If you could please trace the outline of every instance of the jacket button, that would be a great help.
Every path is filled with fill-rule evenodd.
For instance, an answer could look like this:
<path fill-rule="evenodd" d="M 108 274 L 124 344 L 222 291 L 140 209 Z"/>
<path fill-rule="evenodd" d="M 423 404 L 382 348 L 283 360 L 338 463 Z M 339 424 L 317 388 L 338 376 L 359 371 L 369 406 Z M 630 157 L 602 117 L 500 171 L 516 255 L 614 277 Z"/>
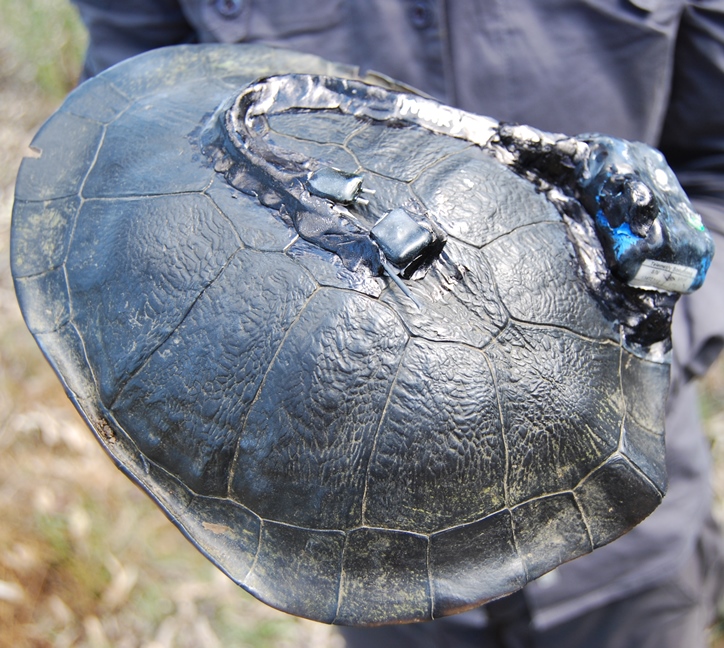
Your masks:
<path fill-rule="evenodd" d="M 244 0 L 213 0 L 214 7 L 218 14 L 225 18 L 234 18 L 240 14 L 244 6 Z"/>
<path fill-rule="evenodd" d="M 434 14 L 433 9 L 429 0 L 415 0 L 411 5 L 409 11 L 410 21 L 415 28 L 420 30 L 428 28 L 433 24 L 434 18 Z"/>

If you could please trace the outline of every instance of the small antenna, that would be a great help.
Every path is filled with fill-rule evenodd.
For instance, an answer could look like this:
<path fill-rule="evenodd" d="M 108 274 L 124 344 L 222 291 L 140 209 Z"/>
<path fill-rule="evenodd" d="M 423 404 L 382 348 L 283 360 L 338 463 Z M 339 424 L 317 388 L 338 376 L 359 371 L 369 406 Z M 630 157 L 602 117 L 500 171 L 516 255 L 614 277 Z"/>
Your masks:
<path fill-rule="evenodd" d="M 399 277 L 394 269 L 384 257 L 384 253 L 382 253 L 381 263 L 386 272 L 407 297 L 416 305 L 419 310 L 422 310 L 422 306 Z"/>

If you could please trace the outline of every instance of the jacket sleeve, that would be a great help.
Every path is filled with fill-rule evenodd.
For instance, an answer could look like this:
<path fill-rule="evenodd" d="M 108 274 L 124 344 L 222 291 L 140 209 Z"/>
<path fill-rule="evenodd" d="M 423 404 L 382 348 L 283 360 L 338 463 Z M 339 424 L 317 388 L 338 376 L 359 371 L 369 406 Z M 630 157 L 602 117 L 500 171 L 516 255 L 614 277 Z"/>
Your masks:
<path fill-rule="evenodd" d="M 676 359 L 685 379 L 702 375 L 712 364 L 724 346 L 724 0 L 696 0 L 688 3 L 684 11 L 676 45 L 674 74 L 671 97 L 660 146 L 712 235 L 716 246 L 715 256 L 703 287 L 698 291 L 683 298 L 676 310 L 674 333 Z"/>
<path fill-rule="evenodd" d="M 171 45 L 195 42 L 195 34 L 187 21 L 177 0 L 125 0 L 119 3 L 112 0 L 73 0 L 89 33 L 89 43 L 81 77 L 82 81 L 127 58 L 155 48 Z"/>

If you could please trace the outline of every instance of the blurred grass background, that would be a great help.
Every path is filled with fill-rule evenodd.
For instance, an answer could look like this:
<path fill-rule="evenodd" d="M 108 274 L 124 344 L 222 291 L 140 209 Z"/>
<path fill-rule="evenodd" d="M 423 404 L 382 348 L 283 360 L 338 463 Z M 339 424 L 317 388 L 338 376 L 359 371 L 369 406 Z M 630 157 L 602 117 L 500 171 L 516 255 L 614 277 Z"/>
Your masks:
<path fill-rule="evenodd" d="M 66 0 L 0 0 L 0 648 L 44 647 L 134 648 L 309 647 L 321 648 L 342 646 L 337 634 L 329 627 L 278 613 L 245 594 L 199 555 L 154 505 L 113 466 L 75 412 L 23 324 L 16 302 L 9 271 L 9 230 L 14 176 L 33 134 L 76 83 L 87 38 L 75 12 Z M 702 406 L 716 464 L 715 483 L 721 513 L 724 490 L 724 365 L 721 361 L 702 387 Z"/>

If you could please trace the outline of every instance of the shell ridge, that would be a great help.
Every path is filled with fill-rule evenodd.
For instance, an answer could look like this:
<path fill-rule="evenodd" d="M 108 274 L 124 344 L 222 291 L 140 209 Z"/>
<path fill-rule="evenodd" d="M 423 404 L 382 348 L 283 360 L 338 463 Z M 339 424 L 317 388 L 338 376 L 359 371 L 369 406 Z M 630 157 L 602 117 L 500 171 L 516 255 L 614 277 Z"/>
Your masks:
<path fill-rule="evenodd" d="M 344 542 L 342 550 L 340 553 L 339 564 L 339 571 L 340 577 L 338 583 L 336 606 L 333 618 L 330 623 L 334 625 L 338 618 L 342 603 L 342 598 L 346 577 L 346 573 L 344 569 L 344 561 L 348 546 L 349 533 L 344 531 Z"/>
<path fill-rule="evenodd" d="M 266 383 L 269 374 L 291 333 L 316 295 L 322 289 L 315 281 L 315 287 L 287 329 L 279 343 L 266 368 L 255 392 L 249 403 L 247 410 L 243 418 L 238 435 L 234 455 L 231 461 L 227 486 L 227 495 L 232 499 L 232 490 L 236 468 L 238 463 L 241 446 L 239 439 L 244 435 L 249 414 L 258 400 Z"/>
<path fill-rule="evenodd" d="M 516 526 L 515 519 L 509 506 L 506 510 L 508 511 L 510 518 L 510 525 L 511 537 L 514 550 L 515 556 L 519 561 L 523 571 L 524 584 L 528 583 L 532 580 L 530 574 L 528 565 L 521 550 L 516 531 Z"/>
<path fill-rule="evenodd" d="M 78 328 L 75 323 L 73 313 L 72 294 L 69 290 L 69 320 L 67 324 L 73 328 L 80 343 L 83 355 L 83 359 L 92 379 L 93 385 L 98 385 L 98 380 L 89 359 L 88 353 L 85 341 Z M 64 272 L 67 280 L 67 270 L 64 264 Z"/>
<path fill-rule="evenodd" d="M 343 150 L 353 159 L 357 166 L 356 167 L 355 172 L 360 173 L 363 171 L 368 172 L 360 160 L 358 156 L 351 147 L 348 146 L 347 141 L 339 147 Z M 359 128 L 355 133 L 361 132 Z M 351 141 L 351 135 L 350 138 Z"/>
<path fill-rule="evenodd" d="M 650 515 L 660 503 L 663 497 L 662 491 L 651 478 L 626 456 L 616 451 L 581 480 L 574 490 L 581 491 L 581 495 L 588 493 L 588 498 L 579 501 L 583 512 L 588 505 L 593 517 L 590 528 L 594 548 L 605 545 L 625 532 L 626 527 L 631 528 Z M 596 517 L 603 518 L 617 517 L 617 525 L 612 530 L 604 524 L 596 526 Z M 632 478 L 639 482 L 634 488 Z M 640 487 L 641 483 L 647 487 L 647 491 Z"/>
<path fill-rule="evenodd" d="M 263 532 L 266 521 L 263 517 L 259 517 L 260 522 L 258 532 L 257 545 L 255 555 L 251 565 L 248 570 L 247 573 L 241 581 L 241 583 L 247 591 L 252 592 L 252 588 L 245 584 L 253 573 L 256 567 L 261 550 L 263 539 Z"/>
<path fill-rule="evenodd" d="M 58 200 L 65 200 L 78 197 L 78 192 L 72 192 L 72 193 L 61 195 L 51 197 L 53 198 L 48 198 L 30 199 L 24 198 L 13 202 L 20 204 L 26 204 L 24 203 L 33 204 L 41 204 Z M 31 160 L 37 159 L 36 157 L 28 156 L 24 158 L 23 157 L 23 161 L 28 159 Z"/>
<path fill-rule="evenodd" d="M 70 283 L 68 283 L 67 264 L 73 244 L 78 221 L 80 213 L 86 201 L 83 192 L 87 180 L 98 159 L 107 131 L 107 125 L 103 125 L 101 135 L 98 142 L 94 156 L 76 193 L 72 195 L 79 197 L 79 203 L 74 215 L 68 236 L 68 240 L 63 261 L 63 265 L 65 273 L 66 283 L 70 289 Z M 82 342 L 86 363 L 90 365 L 85 344 L 77 328 L 76 330 Z M 73 315 L 72 294 L 69 289 L 69 309 L 72 319 Z M 96 377 L 91 369 L 94 381 L 96 381 Z"/>
<path fill-rule="evenodd" d="M 490 338 L 491 339 L 479 346 L 450 337 L 448 338 L 441 336 L 426 336 L 418 331 L 414 332 L 406 327 L 406 330 L 411 338 L 441 345 L 448 344 L 480 352 L 491 346 L 507 329 L 509 321 L 500 330 L 491 334 Z M 404 320 L 400 318 L 402 321 L 404 326 Z"/>
<path fill-rule="evenodd" d="M 116 388 L 116 393 L 108 408 L 112 409 L 124 392 L 129 383 L 145 368 L 156 353 L 178 330 L 181 327 L 205 292 L 218 280 L 243 247 L 240 247 L 235 250 L 226 261 L 215 276 L 211 279 L 207 285 L 202 288 L 192 301 L 175 326 L 150 350 L 145 358 L 133 369 L 129 372 Z"/>
<path fill-rule="evenodd" d="M 441 156 L 420 169 L 414 177 L 404 182 L 411 186 L 411 191 L 415 193 L 411 185 L 417 181 L 425 172 L 449 159 L 453 158 L 474 147 L 485 152 L 487 150 L 471 142 L 469 144 L 459 149 Z M 447 137 L 453 139 L 459 139 L 452 135 L 444 134 L 440 137 Z"/>
<path fill-rule="evenodd" d="M 33 334 L 54 333 L 60 330 L 70 319 L 69 294 L 64 266 L 60 266 L 31 276 L 18 277 L 13 280 L 15 291 L 18 296 L 18 301 L 23 304 L 32 299 L 33 288 L 33 284 L 40 282 L 46 278 L 53 279 L 62 268 L 63 272 L 63 284 L 67 298 L 68 296 L 67 309 L 63 312 L 59 312 L 49 308 L 43 309 L 46 314 L 53 311 L 51 317 L 56 320 L 52 326 L 47 326 L 48 321 L 41 318 L 36 318 L 32 316 L 30 312 L 24 315 L 24 320 L 28 328 Z"/>
<path fill-rule="evenodd" d="M 206 188 L 200 193 L 208 199 L 216 210 L 228 224 L 233 232 L 240 247 L 237 249 L 242 249 L 246 247 L 246 245 L 242 239 L 235 225 L 231 219 L 220 207 L 217 203 L 207 192 L 213 181 L 213 177 Z M 193 194 L 197 192 L 189 192 Z"/>
<path fill-rule="evenodd" d="M 129 103 L 129 105 L 135 102 L 136 99 L 130 96 L 123 90 L 111 81 L 106 81 L 101 73 L 98 78 L 103 78 L 104 81 L 115 91 L 126 99 Z"/>
<path fill-rule="evenodd" d="M 79 411 L 81 416 L 92 431 L 94 435 L 98 437 L 95 426 L 91 422 L 92 418 L 87 415 L 84 404 L 85 400 L 76 390 L 71 387 L 65 376 L 61 371 L 61 366 L 55 360 L 49 351 L 44 338 L 48 335 L 56 334 L 65 327 L 72 327 L 83 348 L 83 352 L 85 355 L 85 350 L 83 342 L 73 322 L 69 319 L 56 331 L 50 331 L 47 333 L 39 333 L 36 338 L 39 346 L 50 366 L 58 378 L 65 392 L 73 404 Z M 95 379 L 89 366 L 88 368 L 92 378 Z M 105 444 L 101 445 L 107 451 Z M 87 355 L 85 359 L 87 365 Z"/>
<path fill-rule="evenodd" d="M 635 457 L 629 455 L 631 454 L 624 451 L 624 436 L 626 432 L 625 424 L 627 419 L 627 413 L 624 413 L 621 424 L 621 433 L 619 442 L 615 454 L 611 456 L 619 456 L 626 460 L 640 475 L 646 479 L 660 495 L 663 498 L 666 494 L 666 483 L 663 487 L 657 484 L 650 478 L 645 470 L 639 464 Z"/>
<path fill-rule="evenodd" d="M 370 468 L 376 452 L 378 437 L 384 421 L 385 420 L 388 407 L 391 401 L 391 397 L 398 379 L 401 367 L 411 340 L 409 336 L 405 343 L 404 348 L 400 354 L 395 371 L 394 377 L 390 384 L 384 406 L 381 411 L 379 419 L 365 469 L 365 477 L 363 494 L 361 501 L 361 511 L 360 518 L 363 526 L 365 526 Z"/>
<path fill-rule="evenodd" d="M 662 499 L 666 495 L 666 491 L 656 484 L 646 472 L 632 459 L 626 455 L 622 454 L 621 455 L 632 467 L 638 474 L 641 477 L 659 494 L 659 498 Z"/>
<path fill-rule="evenodd" d="M 289 249 L 295 242 L 302 238 L 297 235 L 293 240 L 282 252 L 287 259 L 291 262 L 316 285 L 320 288 L 333 288 L 345 292 L 350 292 L 356 294 L 361 294 L 355 288 L 344 288 L 336 286 L 329 286 L 320 282 L 310 269 L 305 266 L 299 259 L 292 254 L 289 253 Z"/>
<path fill-rule="evenodd" d="M 83 193 L 85 188 L 86 183 L 91 173 L 94 169 L 107 135 L 108 125 L 103 124 L 101 130 L 101 135 L 97 144 L 94 156 L 78 188 L 77 194 L 81 199 L 81 204 L 79 205 L 78 212 L 80 211 L 86 198 Z M 72 234 L 71 239 L 72 241 Z"/>
<path fill-rule="evenodd" d="M 654 485 L 652 481 L 624 454 L 617 448 L 613 453 L 603 458 L 601 462 L 594 467 L 585 475 L 580 479 L 578 483 L 574 486 L 574 490 L 579 488 L 583 485 L 599 470 L 612 461 L 619 460 L 624 462 L 632 467 L 639 476 L 643 476 L 650 485 L 659 493 L 660 489 Z"/>
<path fill-rule="evenodd" d="M 101 196 L 81 197 L 82 205 L 99 202 L 97 203 L 108 202 L 113 203 L 136 202 L 142 202 L 148 199 L 163 198 L 171 196 L 196 196 L 200 195 L 210 197 L 205 193 L 206 189 L 200 190 L 194 190 L 184 189 L 176 191 L 152 192 L 134 195 L 106 196 Z M 214 202 L 214 207 L 218 207 Z"/>
<path fill-rule="evenodd" d="M 586 530 L 591 552 L 595 547 L 592 531 L 587 517 L 583 508 L 580 503 L 578 494 L 573 490 L 569 491 L 572 495 L 576 509 L 579 513 L 584 524 Z"/>
<path fill-rule="evenodd" d="M 342 143 L 342 147 L 350 153 L 361 167 L 362 167 L 359 161 L 354 152 L 348 145 L 352 139 L 360 134 L 370 126 L 366 122 L 359 120 L 359 126 L 346 136 Z"/>
<path fill-rule="evenodd" d="M 619 342 L 619 357 L 618 368 L 619 390 L 619 394 L 620 398 L 623 403 L 623 413 L 621 419 L 619 430 L 619 437 L 617 447 L 617 452 L 622 453 L 624 441 L 625 426 L 628 415 L 624 394 L 623 375 L 623 346 L 621 342 Z"/>
<path fill-rule="evenodd" d="M 487 247 L 510 235 L 529 228 L 540 227 L 545 227 L 552 226 L 556 228 L 560 227 L 563 221 L 555 221 L 542 219 L 532 222 L 530 222 L 517 225 L 511 228 L 507 231 L 494 236 L 478 247 L 469 242 L 459 239 L 453 234 L 448 233 L 448 237 L 466 245 L 470 245 L 476 249 L 483 250 Z"/>
<path fill-rule="evenodd" d="M 432 570 L 431 541 L 429 534 L 427 537 L 426 559 L 426 563 L 428 582 L 427 586 L 429 606 L 429 613 L 428 615 L 430 621 L 435 619 L 434 613 L 435 605 L 435 588 Z"/>
<path fill-rule="evenodd" d="M 488 276 L 491 282 L 491 287 L 497 299 L 497 302 L 504 312 L 504 320 L 501 325 L 497 323 L 493 315 L 483 311 L 486 317 L 498 330 L 490 334 L 491 338 L 482 348 L 486 347 L 506 329 L 513 316 L 501 298 L 499 287 L 495 279 L 495 275 L 491 264 L 485 255 L 481 253 L 481 260 L 487 271 Z M 477 301 L 468 299 L 467 301 L 462 299 L 462 295 L 468 295 L 473 292 L 451 291 L 452 296 L 460 305 L 474 316 L 483 320 L 480 313 L 475 308 Z"/>
<path fill-rule="evenodd" d="M 64 270 L 66 282 L 69 288 L 67 269 L 67 265 L 73 242 L 76 228 L 81 209 L 85 202 L 80 191 L 74 195 L 79 197 L 80 201 L 73 217 L 71 225 L 69 229 L 67 244 L 64 257 L 61 263 Z M 69 289 L 69 310 L 72 318 L 73 309 L 72 306 L 72 295 Z"/>
<path fill-rule="evenodd" d="M 586 335 L 578 331 L 572 329 L 562 324 L 548 324 L 541 322 L 523 320 L 511 315 L 509 320 L 513 323 L 522 328 L 529 328 L 541 330 L 555 331 L 573 336 L 581 340 L 594 344 L 599 344 L 603 346 L 614 345 L 618 347 L 620 344 L 619 340 L 600 338 Z"/>
<path fill-rule="evenodd" d="M 122 99 L 126 100 L 126 105 L 121 109 L 116 112 L 112 118 L 105 120 L 99 120 L 92 117 L 86 112 L 82 110 L 78 110 L 76 106 L 72 105 L 69 109 L 60 108 L 59 112 L 81 118 L 85 120 L 103 127 L 107 127 L 116 121 L 136 103 L 136 100 L 130 98 L 124 93 L 119 90 L 111 83 L 109 83 L 99 75 L 96 79 L 97 82 L 101 82 L 105 84 L 107 88 L 118 93 Z"/>
<path fill-rule="evenodd" d="M 493 364 L 487 354 L 483 351 L 480 351 L 487 365 L 493 381 L 501 428 L 501 435 L 505 457 L 505 466 L 503 482 L 504 502 L 506 507 L 510 506 L 509 486 L 510 470 L 510 455 L 505 427 L 506 425 L 498 383 L 497 373 Z M 507 326 L 503 330 L 507 328 Z"/>
<path fill-rule="evenodd" d="M 630 412 L 626 411 L 624 415 L 626 421 L 630 420 L 648 432 L 652 434 L 662 434 L 662 430 L 653 429 L 643 422 L 636 417 L 635 412 Z"/>

